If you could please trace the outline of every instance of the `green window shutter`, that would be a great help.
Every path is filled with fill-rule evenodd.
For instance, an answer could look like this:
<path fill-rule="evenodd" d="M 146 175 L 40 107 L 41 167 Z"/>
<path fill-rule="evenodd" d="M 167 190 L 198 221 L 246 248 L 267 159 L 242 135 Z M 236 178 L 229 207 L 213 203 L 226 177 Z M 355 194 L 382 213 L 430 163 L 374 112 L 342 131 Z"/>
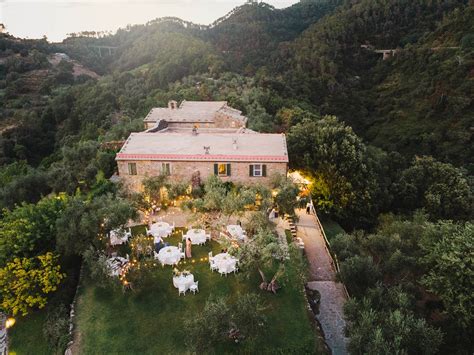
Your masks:
<path fill-rule="evenodd" d="M 229 162 L 227 165 L 227 176 L 231 176 L 231 165 Z"/>
<path fill-rule="evenodd" d="M 249 176 L 252 177 L 253 175 L 253 165 L 249 165 Z"/>
<path fill-rule="evenodd" d="M 216 175 L 217 177 L 218 173 L 218 164 L 214 164 L 214 175 Z"/>
<path fill-rule="evenodd" d="M 266 175 L 266 164 L 262 164 L 262 176 L 265 177 Z"/>

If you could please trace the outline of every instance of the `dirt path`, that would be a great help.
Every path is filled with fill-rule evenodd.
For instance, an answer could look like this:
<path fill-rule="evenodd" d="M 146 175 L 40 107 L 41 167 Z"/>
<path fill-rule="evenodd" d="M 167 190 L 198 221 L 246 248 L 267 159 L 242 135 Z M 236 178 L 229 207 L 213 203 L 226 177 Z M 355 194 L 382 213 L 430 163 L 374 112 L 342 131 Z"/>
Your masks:
<path fill-rule="evenodd" d="M 331 349 L 333 354 L 347 354 L 346 344 L 347 340 L 344 335 L 345 322 L 343 316 L 343 306 L 346 300 L 346 297 L 343 285 L 335 281 L 336 272 L 330 255 L 326 247 L 322 233 L 314 216 L 306 214 L 305 210 L 297 210 L 297 214 L 299 218 L 297 225 L 297 235 L 302 238 L 305 244 L 305 250 L 310 266 L 310 281 L 307 283 L 309 288 L 319 291 L 321 295 L 320 313 L 316 316 L 321 325 L 324 333 L 326 342 Z"/>

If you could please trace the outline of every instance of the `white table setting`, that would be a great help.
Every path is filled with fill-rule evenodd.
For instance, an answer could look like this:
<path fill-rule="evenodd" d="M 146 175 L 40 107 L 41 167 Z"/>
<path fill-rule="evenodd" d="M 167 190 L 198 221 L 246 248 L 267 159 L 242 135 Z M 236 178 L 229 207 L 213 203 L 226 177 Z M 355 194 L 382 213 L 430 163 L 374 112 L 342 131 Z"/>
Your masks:
<path fill-rule="evenodd" d="M 153 223 L 148 231 L 148 235 L 149 234 L 156 238 L 161 238 L 169 236 L 172 232 L 174 228 L 174 226 L 166 222 L 155 222 L 157 223 Z"/>
<path fill-rule="evenodd" d="M 205 230 L 199 229 L 189 229 L 186 234 L 183 235 L 183 240 L 187 240 L 188 238 L 190 239 L 192 244 L 195 245 L 200 245 L 205 244 L 207 240 L 207 236 Z"/>
<path fill-rule="evenodd" d="M 194 284 L 194 275 L 190 273 L 186 274 L 187 273 L 181 273 L 180 275 L 176 276 L 173 277 L 173 283 L 174 287 L 178 289 L 183 288 L 183 286 L 186 291 Z"/>
<path fill-rule="evenodd" d="M 214 256 L 213 259 L 214 264 L 217 266 L 218 271 L 222 274 L 226 274 L 232 272 L 236 269 L 237 259 L 234 257 L 227 253 L 221 253 Z"/>
<path fill-rule="evenodd" d="M 227 232 L 231 234 L 234 238 L 242 240 L 245 240 L 246 237 L 245 232 L 243 229 L 240 225 L 228 225 L 226 229 L 227 229 Z"/>
<path fill-rule="evenodd" d="M 129 230 L 127 231 L 121 228 L 122 229 L 119 229 L 111 230 L 109 234 L 110 242 L 112 246 L 116 245 L 120 245 L 126 243 L 131 236 L 131 231 Z"/>
<path fill-rule="evenodd" d="M 180 261 L 181 257 L 181 252 L 178 247 L 174 246 L 168 246 L 163 248 L 158 252 L 157 258 L 161 264 L 166 265 L 174 265 L 178 263 Z"/>

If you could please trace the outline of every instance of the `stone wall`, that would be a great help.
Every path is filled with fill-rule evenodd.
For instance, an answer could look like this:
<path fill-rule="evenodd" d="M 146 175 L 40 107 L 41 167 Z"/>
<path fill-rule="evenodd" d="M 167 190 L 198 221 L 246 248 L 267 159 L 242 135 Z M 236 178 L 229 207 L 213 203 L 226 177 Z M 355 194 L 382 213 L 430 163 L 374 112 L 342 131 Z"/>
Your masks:
<path fill-rule="evenodd" d="M 139 192 L 142 188 L 142 180 L 147 177 L 157 176 L 161 174 L 161 164 L 166 161 L 118 161 L 118 171 L 122 182 L 132 191 Z M 264 184 L 269 184 L 272 176 L 276 174 L 286 175 L 287 171 L 287 163 L 261 163 L 266 165 L 266 177 L 253 177 L 249 176 L 249 166 L 250 162 L 231 162 L 231 176 L 225 176 L 219 177 L 224 181 L 229 181 L 247 184 L 257 183 Z M 227 163 L 225 162 L 211 162 L 175 161 L 165 163 L 170 163 L 171 172 L 170 181 L 190 182 L 194 172 L 199 171 L 202 182 L 209 176 L 214 174 L 214 163 Z M 137 171 L 137 175 L 128 175 L 128 163 L 136 163 Z"/>
<path fill-rule="evenodd" d="M 214 118 L 216 128 L 238 128 L 246 126 L 243 122 L 239 120 L 226 115 L 221 113 L 217 113 Z"/>

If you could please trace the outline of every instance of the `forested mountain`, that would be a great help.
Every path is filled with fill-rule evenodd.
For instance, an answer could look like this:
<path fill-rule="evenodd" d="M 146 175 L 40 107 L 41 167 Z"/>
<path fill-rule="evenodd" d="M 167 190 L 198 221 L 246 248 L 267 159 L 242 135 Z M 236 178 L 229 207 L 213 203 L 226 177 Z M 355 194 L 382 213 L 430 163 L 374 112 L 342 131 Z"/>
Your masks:
<path fill-rule="evenodd" d="M 264 3 L 243 5 L 234 10 L 231 15 L 219 20 L 202 34 L 204 38 L 210 41 L 223 56 L 228 70 L 237 71 L 241 73 L 252 74 L 259 68 L 269 64 L 269 60 L 273 62 L 275 53 L 280 43 L 293 40 L 310 25 L 331 12 L 344 1 L 339 0 L 331 0 L 313 1 L 303 1 L 284 9 L 278 10 Z"/>
<path fill-rule="evenodd" d="M 470 128 L 472 124 L 472 70 L 473 58 L 472 37 L 474 20 L 472 7 L 465 7 L 465 1 L 380 1 L 364 0 L 351 3 L 341 7 L 332 15 L 315 24 L 285 50 L 283 64 L 287 64 L 289 68 L 283 80 L 296 91 L 296 96 L 305 97 L 323 113 L 336 115 L 344 120 L 366 139 L 386 149 L 399 151 L 408 155 L 431 154 L 439 158 L 459 164 L 466 163 L 473 154 L 465 146 L 470 140 Z M 381 55 L 374 53 L 371 49 L 400 49 L 391 60 L 381 61 Z"/>
<path fill-rule="evenodd" d="M 472 250 L 474 125 L 474 5 L 462 0 L 305 0 L 282 10 L 263 3 L 247 2 L 207 27 L 173 18 L 156 19 L 144 25 L 128 26 L 112 34 L 97 37 L 94 30 L 73 35 L 60 43 L 21 39 L 0 33 L 0 211 L 0 265 L 13 256 L 36 257 L 38 253 L 68 245 L 97 236 L 100 222 L 116 214 L 115 207 L 128 219 L 129 203 L 121 199 L 119 189 L 107 179 L 116 171 L 115 148 L 103 143 L 125 140 L 130 132 L 143 130 L 143 118 L 152 107 L 165 106 L 169 100 L 225 100 L 249 117 L 248 127 L 263 132 L 281 132 L 287 135 L 290 168 L 304 170 L 312 180 L 311 191 L 319 213 L 330 216 L 353 234 L 340 235 L 333 246 L 341 262 L 341 276 L 354 296 L 346 311 L 353 353 L 473 353 L 473 269 L 467 251 Z M 38 235 L 22 225 L 48 225 Z M 379 49 L 395 50 L 384 61 Z M 52 236 L 58 230 L 58 244 Z M 44 219 L 45 212 L 54 222 Z M 56 199 L 44 198 L 55 193 Z"/>

